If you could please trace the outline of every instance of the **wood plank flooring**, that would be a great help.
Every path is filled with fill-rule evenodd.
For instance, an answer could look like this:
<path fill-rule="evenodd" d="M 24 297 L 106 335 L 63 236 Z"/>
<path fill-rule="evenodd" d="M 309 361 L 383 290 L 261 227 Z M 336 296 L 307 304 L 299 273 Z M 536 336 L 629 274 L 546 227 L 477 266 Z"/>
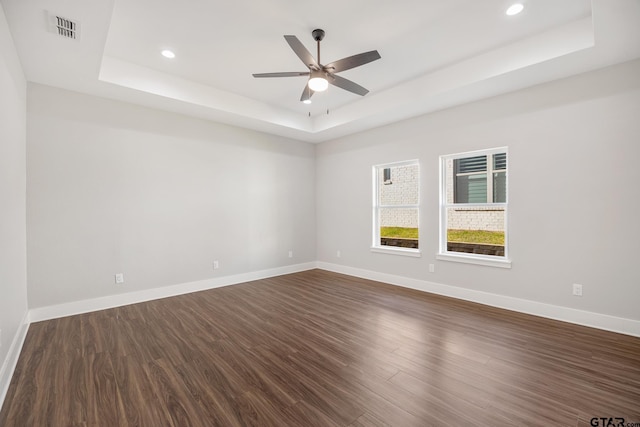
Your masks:
<path fill-rule="evenodd" d="M 383 426 L 590 426 L 592 417 L 624 418 L 626 423 L 640 423 L 640 339 L 506 311 L 319 270 L 314 270 L 223 288 L 32 324 L 0 415 L 0 426 L 328 426 L 372 427 Z"/>

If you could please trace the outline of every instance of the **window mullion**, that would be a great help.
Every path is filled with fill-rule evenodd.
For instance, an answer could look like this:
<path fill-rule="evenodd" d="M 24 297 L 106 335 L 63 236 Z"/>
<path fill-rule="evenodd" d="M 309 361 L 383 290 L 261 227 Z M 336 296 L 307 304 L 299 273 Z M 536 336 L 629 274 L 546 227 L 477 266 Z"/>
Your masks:
<path fill-rule="evenodd" d="M 378 208 L 381 209 L 404 209 L 417 208 L 420 206 L 417 204 L 411 204 L 407 205 L 379 205 Z"/>
<path fill-rule="evenodd" d="M 494 199 L 493 194 L 493 155 L 487 155 L 487 203 L 492 203 Z"/>
<path fill-rule="evenodd" d="M 444 206 L 446 208 L 463 209 L 476 208 L 503 208 L 503 209 L 507 207 L 507 203 L 445 203 Z"/>

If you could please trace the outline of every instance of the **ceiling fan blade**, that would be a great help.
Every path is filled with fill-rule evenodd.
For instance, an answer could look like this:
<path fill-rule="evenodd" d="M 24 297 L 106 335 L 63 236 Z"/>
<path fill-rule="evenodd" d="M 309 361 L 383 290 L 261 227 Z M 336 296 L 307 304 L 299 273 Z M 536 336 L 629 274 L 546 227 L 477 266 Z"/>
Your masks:
<path fill-rule="evenodd" d="M 311 69 L 314 68 L 319 70 L 320 68 L 318 64 L 312 55 L 304 46 L 295 35 L 285 35 L 284 37 L 292 49 L 307 67 Z"/>
<path fill-rule="evenodd" d="M 328 74 L 329 78 L 328 77 L 328 82 L 335 86 L 339 87 L 343 89 L 362 96 L 366 95 L 369 91 L 365 88 L 357 84 L 352 81 L 339 76 L 338 75 Z"/>
<path fill-rule="evenodd" d="M 324 66 L 328 71 L 336 73 L 357 67 L 363 65 L 381 58 L 380 54 L 375 50 L 355 55 L 338 60 Z"/>
<path fill-rule="evenodd" d="M 311 74 L 308 72 L 276 72 L 274 73 L 261 73 L 253 74 L 253 77 L 257 78 L 274 77 L 289 77 L 304 76 L 308 76 Z"/>
<path fill-rule="evenodd" d="M 300 101 L 304 102 L 305 101 L 310 99 L 314 93 L 314 91 L 309 88 L 307 84 L 305 84 L 305 87 L 301 96 Z"/>

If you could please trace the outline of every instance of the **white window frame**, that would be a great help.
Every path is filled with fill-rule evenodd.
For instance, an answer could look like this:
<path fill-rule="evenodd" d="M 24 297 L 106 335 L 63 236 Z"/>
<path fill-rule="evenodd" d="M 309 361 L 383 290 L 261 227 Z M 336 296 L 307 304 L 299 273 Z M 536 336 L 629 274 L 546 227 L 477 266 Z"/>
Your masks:
<path fill-rule="evenodd" d="M 509 257 L 508 207 L 509 197 L 509 175 L 510 163 L 508 147 L 494 148 L 440 156 L 440 198 L 439 233 L 439 251 L 435 258 L 441 260 L 505 268 L 511 268 L 511 261 Z M 505 252 L 504 257 L 447 251 L 447 209 L 461 206 L 468 207 L 498 207 L 504 209 L 504 226 Z M 506 202 L 494 203 L 495 202 L 479 203 L 447 203 L 447 161 L 470 157 L 486 155 L 490 157 L 487 162 L 487 200 L 493 200 L 492 194 L 493 190 L 493 166 L 492 155 L 506 152 L 507 161 L 506 178 Z"/>
<path fill-rule="evenodd" d="M 372 198 L 373 202 L 372 207 L 372 242 L 371 251 L 373 252 L 416 257 L 421 257 L 421 243 L 418 244 L 418 249 L 389 246 L 385 246 L 381 245 L 380 228 L 379 222 L 380 218 L 379 210 L 384 209 L 417 209 L 418 213 L 418 230 L 420 230 L 420 185 L 421 181 L 420 177 L 421 173 L 419 160 L 415 159 L 411 160 L 375 165 L 372 168 L 373 193 Z M 418 165 L 418 198 L 416 204 L 400 205 L 379 205 L 379 200 L 380 186 L 385 185 L 380 178 L 384 172 L 384 169 L 413 165 Z"/>

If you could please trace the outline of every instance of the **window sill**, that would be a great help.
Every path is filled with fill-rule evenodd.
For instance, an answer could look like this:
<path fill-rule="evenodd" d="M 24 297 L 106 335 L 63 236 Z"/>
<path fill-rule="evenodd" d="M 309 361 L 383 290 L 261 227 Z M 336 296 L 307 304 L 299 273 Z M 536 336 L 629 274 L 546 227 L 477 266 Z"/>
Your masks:
<path fill-rule="evenodd" d="M 492 257 L 484 256 L 461 254 L 444 253 L 440 253 L 436 255 L 436 259 L 446 261 L 456 262 L 480 265 L 486 266 L 503 268 L 510 269 L 511 267 L 511 260 L 507 259 L 494 259 L 497 257 Z"/>
<path fill-rule="evenodd" d="M 396 248 L 386 247 L 375 246 L 371 248 L 371 252 L 382 253 L 396 255 L 414 257 L 421 257 L 421 252 L 417 249 Z"/>

